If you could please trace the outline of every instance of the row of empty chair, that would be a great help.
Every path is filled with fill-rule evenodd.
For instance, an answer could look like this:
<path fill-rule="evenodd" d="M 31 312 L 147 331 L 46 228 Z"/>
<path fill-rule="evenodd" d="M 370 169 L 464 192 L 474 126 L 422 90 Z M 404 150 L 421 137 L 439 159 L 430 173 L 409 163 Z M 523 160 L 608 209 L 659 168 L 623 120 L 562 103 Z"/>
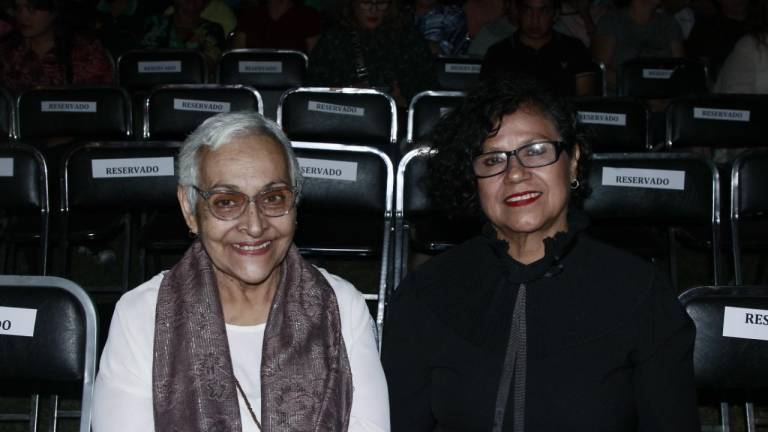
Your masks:
<path fill-rule="evenodd" d="M 248 109 L 265 112 L 265 100 L 261 92 L 244 85 L 167 85 L 155 88 L 142 99 L 140 110 L 135 109 L 127 92 L 117 87 L 77 88 L 41 88 L 22 93 L 15 104 L 7 97 L 0 104 L 0 133 L 8 140 L 43 140 L 55 137 L 71 137 L 77 139 L 110 139 L 181 140 L 206 118 L 217 113 Z M 392 97 L 375 90 L 316 88 L 299 87 L 280 94 L 275 110 L 275 117 L 291 139 L 369 145 L 379 148 L 391 155 L 397 154 L 399 141 L 397 108 Z M 710 148 L 744 148 L 765 146 L 764 137 L 768 128 L 768 95 L 700 95 L 672 99 L 666 111 L 666 134 L 663 149 Z M 649 112 L 642 100 L 621 97 L 605 98 L 573 98 L 581 122 L 592 130 L 595 151 L 650 151 L 654 144 L 649 131 Z M 405 149 L 414 148 L 427 140 L 436 122 L 459 103 L 464 96 L 462 92 L 428 91 L 416 95 L 410 104 L 404 141 L 399 146 Z"/>

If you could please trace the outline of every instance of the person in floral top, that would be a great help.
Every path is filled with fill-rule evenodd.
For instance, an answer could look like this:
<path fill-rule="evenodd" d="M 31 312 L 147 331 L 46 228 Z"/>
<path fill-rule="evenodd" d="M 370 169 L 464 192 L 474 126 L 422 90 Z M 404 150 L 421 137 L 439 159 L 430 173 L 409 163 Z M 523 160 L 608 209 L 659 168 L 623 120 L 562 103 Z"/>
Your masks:
<path fill-rule="evenodd" d="M 206 59 L 210 71 L 212 71 L 225 46 L 225 37 L 221 25 L 200 17 L 202 12 L 208 4 L 208 0 L 174 0 L 174 13 L 170 15 L 158 15 L 148 18 L 145 33 L 142 44 L 145 48 L 164 48 L 191 49 L 200 51 Z"/>
<path fill-rule="evenodd" d="M 69 9 L 63 0 L 15 0 L 16 27 L 0 47 L 0 85 L 15 95 L 36 86 L 56 86 L 78 84 L 102 84 L 111 83 L 113 79 L 113 63 L 107 52 L 99 41 L 74 32 L 70 28 L 71 20 L 65 15 Z"/>

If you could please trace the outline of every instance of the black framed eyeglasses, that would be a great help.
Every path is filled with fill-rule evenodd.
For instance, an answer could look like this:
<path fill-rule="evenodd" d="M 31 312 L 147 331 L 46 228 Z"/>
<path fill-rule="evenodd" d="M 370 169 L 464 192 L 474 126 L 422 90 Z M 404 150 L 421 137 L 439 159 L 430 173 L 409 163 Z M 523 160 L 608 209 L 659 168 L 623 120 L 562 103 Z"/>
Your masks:
<path fill-rule="evenodd" d="M 251 197 L 242 192 L 227 190 L 212 190 L 206 191 L 194 186 L 192 186 L 199 195 L 204 199 L 211 214 L 218 219 L 228 221 L 239 218 L 245 211 L 249 203 L 253 202 L 265 217 L 279 217 L 288 214 L 295 204 L 296 192 L 294 188 L 284 187 L 268 188 Z"/>
<path fill-rule="evenodd" d="M 506 172 L 508 168 L 510 159 L 513 155 L 520 165 L 527 168 L 536 168 L 554 164 L 558 159 L 564 147 L 565 143 L 561 141 L 540 141 L 524 145 L 514 150 L 508 151 L 494 151 L 485 153 L 475 156 L 472 160 L 472 167 L 475 177 L 480 178 L 485 178 L 495 176 Z"/>
<path fill-rule="evenodd" d="M 361 9 L 369 11 L 371 10 L 386 11 L 390 5 L 390 1 L 387 0 L 383 1 L 360 0 L 359 4 Z"/>

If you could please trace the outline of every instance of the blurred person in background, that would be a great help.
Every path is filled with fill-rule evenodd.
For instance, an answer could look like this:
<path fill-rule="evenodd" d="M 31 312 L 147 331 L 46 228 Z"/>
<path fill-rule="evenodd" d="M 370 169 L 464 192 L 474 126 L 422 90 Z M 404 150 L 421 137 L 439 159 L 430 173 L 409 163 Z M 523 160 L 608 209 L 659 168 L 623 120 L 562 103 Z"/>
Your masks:
<path fill-rule="evenodd" d="M 431 52 L 426 42 L 407 20 L 399 14 L 396 0 L 343 0 L 340 5 L 336 24 L 324 31 L 310 56 L 308 82 L 312 85 L 339 87 L 351 87 L 376 88 L 391 94 L 399 106 L 405 108 L 414 95 L 424 90 L 436 88 L 436 76 Z"/>
<path fill-rule="evenodd" d="M 76 84 L 104 84 L 113 82 L 113 64 L 108 53 L 98 40 L 74 28 L 73 6 L 66 0 L 14 0 L 15 28 L 0 46 L 0 86 L 4 87 L 13 94 L 18 94 L 27 89 L 37 86 L 56 86 Z"/>
<path fill-rule="evenodd" d="M 433 0 L 417 0 L 413 10 L 415 27 L 428 42 L 430 48 L 435 55 L 456 56 L 466 54 L 470 41 L 467 24 L 467 19 L 462 4 L 449 1 Z"/>
<path fill-rule="evenodd" d="M 324 25 L 324 16 L 315 9 L 292 0 L 266 0 L 264 4 L 242 8 L 237 15 L 238 26 L 235 30 L 232 46 L 234 48 L 264 48 L 297 50 L 308 54 L 318 41 Z"/>
<path fill-rule="evenodd" d="M 747 13 L 748 15 L 749 0 L 717 0 L 718 9 L 716 13 L 704 16 L 696 22 L 686 43 L 686 54 L 691 57 L 703 58 L 708 61 L 710 77 L 716 79 L 724 62 L 736 43 L 748 31 Z"/>
<path fill-rule="evenodd" d="M 713 91 L 717 93 L 733 93 L 768 94 L 768 0 L 758 0 L 750 5 L 749 18 L 749 31 L 737 42 L 725 61 L 719 75 Z"/>

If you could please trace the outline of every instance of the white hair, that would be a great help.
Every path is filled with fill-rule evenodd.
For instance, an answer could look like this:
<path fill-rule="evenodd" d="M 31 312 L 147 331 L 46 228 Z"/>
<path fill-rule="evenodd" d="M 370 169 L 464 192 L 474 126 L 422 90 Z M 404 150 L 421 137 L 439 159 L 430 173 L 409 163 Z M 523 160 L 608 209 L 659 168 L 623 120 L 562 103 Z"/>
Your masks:
<path fill-rule="evenodd" d="M 197 200 L 197 192 L 190 186 L 198 186 L 200 151 L 204 146 L 214 150 L 229 143 L 238 138 L 253 136 L 264 136 L 272 139 L 283 147 L 288 164 L 290 181 L 296 192 L 297 202 L 301 192 L 302 177 L 300 169 L 289 139 L 277 124 L 254 111 L 239 111 L 218 114 L 207 119 L 190 134 L 182 144 L 179 155 L 178 162 L 179 185 L 186 187 L 187 197 L 194 213 Z"/>

